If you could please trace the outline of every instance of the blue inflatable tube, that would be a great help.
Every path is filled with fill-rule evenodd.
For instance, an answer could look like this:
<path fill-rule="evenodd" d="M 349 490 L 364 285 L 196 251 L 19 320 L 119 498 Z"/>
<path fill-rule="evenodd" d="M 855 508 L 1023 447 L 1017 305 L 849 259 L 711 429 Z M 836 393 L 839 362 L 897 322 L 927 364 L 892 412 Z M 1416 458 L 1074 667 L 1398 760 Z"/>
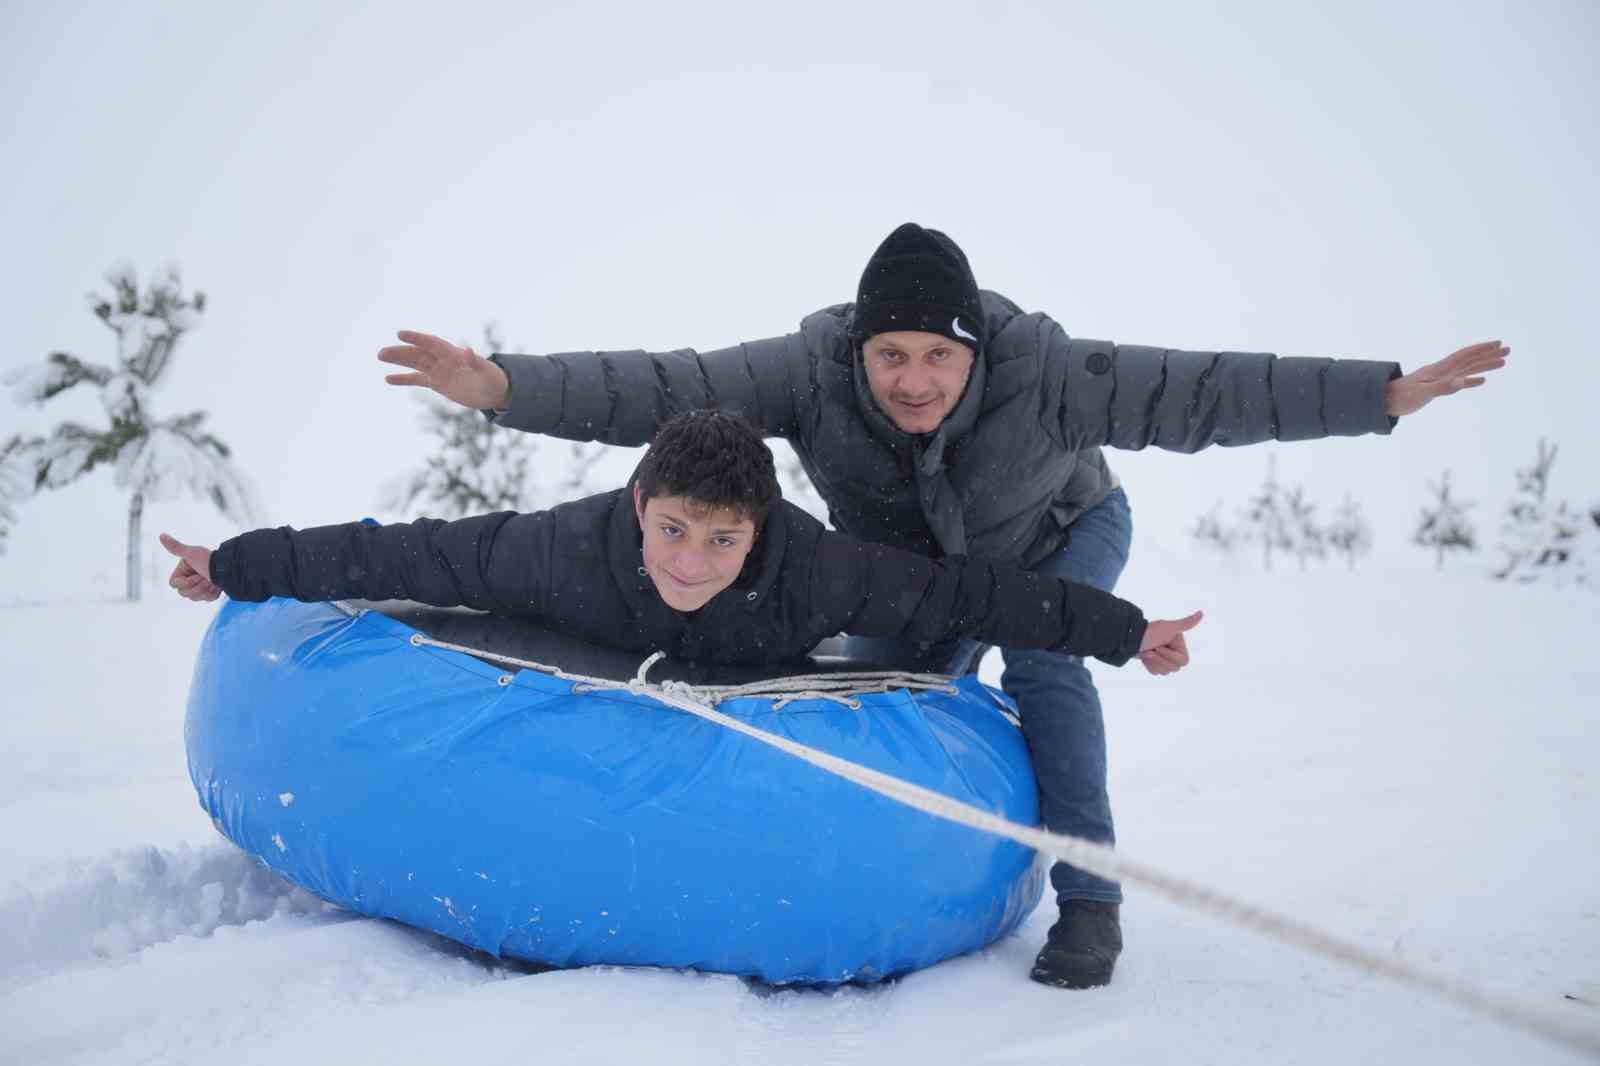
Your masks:
<path fill-rule="evenodd" d="M 1022 846 L 906 808 L 739 734 L 636 693 L 575 690 L 575 684 L 531 669 L 514 673 L 470 655 L 411 643 L 416 629 L 382 612 L 281 600 L 224 604 L 204 639 L 192 684 L 186 726 L 188 766 L 201 803 L 224 835 L 289 880 L 348 909 L 429 929 L 485 952 L 561 966 L 608 964 L 665 966 L 748 975 L 776 984 L 875 981 L 983 947 L 1014 930 L 1041 898 L 1044 867 Z M 762 729 L 902 778 L 1028 825 L 1037 823 L 1037 795 L 1024 743 L 999 694 L 968 677 L 951 693 L 899 691 L 863 696 L 858 711 L 829 701 L 728 700 L 718 710 Z"/>

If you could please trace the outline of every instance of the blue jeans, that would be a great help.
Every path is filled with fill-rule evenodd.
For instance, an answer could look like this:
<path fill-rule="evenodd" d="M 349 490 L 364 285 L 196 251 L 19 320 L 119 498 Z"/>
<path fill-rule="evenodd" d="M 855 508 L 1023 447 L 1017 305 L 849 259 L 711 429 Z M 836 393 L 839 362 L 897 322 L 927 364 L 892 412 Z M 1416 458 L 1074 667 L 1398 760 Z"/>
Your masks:
<path fill-rule="evenodd" d="M 1100 699 L 1088 669 L 1080 657 L 1046 651 L 1007 649 L 1001 687 L 1016 702 L 1038 785 L 1042 822 L 1052 831 L 1111 845 L 1116 841 L 1107 788 L 1106 743 Z M 1066 545 L 1037 564 L 1034 570 L 1111 591 L 1128 561 L 1132 532 L 1131 508 L 1121 487 L 1072 523 Z M 847 656 L 895 667 L 958 674 L 975 669 L 985 646 L 969 639 L 928 645 L 886 639 L 852 637 L 845 642 Z M 1121 886 L 1058 862 L 1050 871 L 1058 902 L 1076 899 L 1121 903 Z"/>

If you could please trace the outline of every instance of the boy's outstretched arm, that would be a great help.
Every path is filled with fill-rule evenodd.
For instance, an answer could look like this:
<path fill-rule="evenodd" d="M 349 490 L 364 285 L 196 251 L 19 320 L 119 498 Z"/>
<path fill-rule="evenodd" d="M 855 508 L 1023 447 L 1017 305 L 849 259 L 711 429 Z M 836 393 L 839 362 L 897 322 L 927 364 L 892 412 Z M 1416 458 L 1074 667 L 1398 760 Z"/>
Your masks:
<path fill-rule="evenodd" d="M 847 633 L 932 643 L 949 638 L 967 638 L 1001 646 L 1048 649 L 1097 658 L 1118 666 L 1137 656 L 1150 672 L 1161 675 L 1179 670 L 1190 661 L 1183 634 L 1201 622 L 1200 611 L 1183 619 L 1148 622 L 1136 605 L 1099 589 L 987 559 L 956 556 L 936 559 L 831 533 L 823 535 L 813 568 L 813 601 Z"/>
<path fill-rule="evenodd" d="M 386 526 L 352 523 L 297 530 L 287 527 L 255 530 L 230 539 L 212 551 L 162 535 L 162 545 L 180 560 L 168 582 L 180 595 L 197 600 L 214 600 L 222 593 L 241 601 L 262 601 L 277 595 L 315 602 L 352 598 L 375 600 L 408 599 L 436 606 L 463 606 L 506 613 L 536 613 L 548 583 L 549 512 L 522 514 L 504 512 L 449 522 L 431 519 Z"/>

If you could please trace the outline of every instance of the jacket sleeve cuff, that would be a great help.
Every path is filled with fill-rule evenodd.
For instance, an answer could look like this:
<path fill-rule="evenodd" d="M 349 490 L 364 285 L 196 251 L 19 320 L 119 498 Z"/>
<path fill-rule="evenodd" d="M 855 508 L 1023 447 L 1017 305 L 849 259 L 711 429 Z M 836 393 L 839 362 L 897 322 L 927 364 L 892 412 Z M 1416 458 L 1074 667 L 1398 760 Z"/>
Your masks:
<path fill-rule="evenodd" d="M 489 358 L 507 374 L 511 394 L 505 411 L 484 411 L 485 417 L 498 426 L 544 434 L 555 428 L 561 420 L 563 394 L 562 369 L 558 360 L 548 357 L 496 353 Z"/>
<path fill-rule="evenodd" d="M 1092 586 L 1065 582 L 1071 618 L 1069 637 L 1051 650 L 1073 655 L 1093 657 L 1115 666 L 1121 666 L 1138 652 L 1147 624 L 1140 608 L 1128 601 Z"/>
<path fill-rule="evenodd" d="M 1138 607 L 1129 604 L 1130 618 L 1115 659 L 1104 660 L 1113 665 L 1120 666 L 1125 664 L 1137 654 L 1149 624 Z"/>
<path fill-rule="evenodd" d="M 209 562 L 210 578 L 213 583 L 232 599 L 247 602 L 259 602 L 267 597 L 249 596 L 241 585 L 238 562 L 237 537 L 225 541 L 212 552 Z"/>
<path fill-rule="evenodd" d="M 1387 385 L 1402 374 L 1397 363 L 1341 359 L 1333 361 L 1327 372 L 1324 401 L 1327 432 L 1329 436 L 1353 436 L 1373 433 L 1387 436 L 1399 420 L 1387 412 Z"/>

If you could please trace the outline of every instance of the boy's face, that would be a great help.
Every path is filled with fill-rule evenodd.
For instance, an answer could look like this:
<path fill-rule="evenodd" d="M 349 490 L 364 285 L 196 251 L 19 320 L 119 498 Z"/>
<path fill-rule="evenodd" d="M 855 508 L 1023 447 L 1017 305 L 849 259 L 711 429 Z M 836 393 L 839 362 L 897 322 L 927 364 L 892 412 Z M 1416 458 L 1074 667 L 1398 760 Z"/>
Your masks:
<path fill-rule="evenodd" d="M 730 510 L 709 510 L 698 501 L 682 496 L 654 497 L 642 502 L 638 486 L 634 487 L 634 503 L 642 533 L 644 566 L 662 600 L 675 611 L 694 612 L 732 584 L 737 577 L 754 542 L 756 530 L 753 521 Z"/>

